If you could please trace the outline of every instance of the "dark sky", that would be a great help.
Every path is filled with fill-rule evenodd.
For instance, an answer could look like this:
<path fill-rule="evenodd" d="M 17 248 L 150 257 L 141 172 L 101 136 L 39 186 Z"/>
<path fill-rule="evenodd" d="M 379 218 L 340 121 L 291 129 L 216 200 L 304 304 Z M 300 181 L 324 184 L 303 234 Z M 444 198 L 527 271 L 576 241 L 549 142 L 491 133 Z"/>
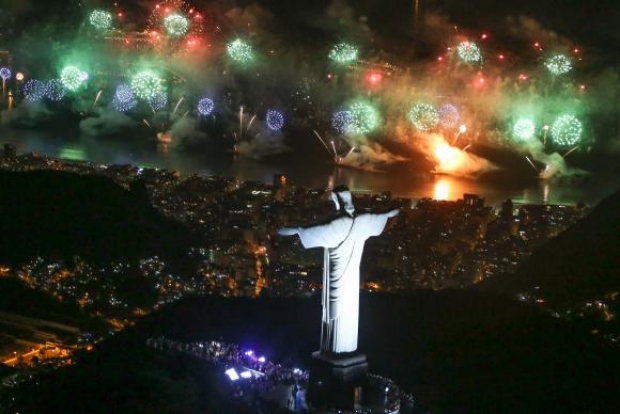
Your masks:
<path fill-rule="evenodd" d="M 510 1 L 478 0 L 461 1 L 457 0 L 428 0 L 424 2 L 430 7 L 445 11 L 449 15 L 469 25 L 483 25 L 489 22 L 501 22 L 506 15 L 528 14 L 537 19 L 545 26 L 557 31 L 564 36 L 582 41 L 587 39 L 613 41 L 617 43 L 620 38 L 617 28 L 620 24 L 620 4 L 615 0 L 600 0 L 594 1 L 572 0 L 514 0 Z"/>
<path fill-rule="evenodd" d="M 502 1 L 490 0 L 419 0 L 421 9 L 437 11 L 449 17 L 452 22 L 469 28 L 489 28 L 489 30 L 501 30 L 507 16 L 529 15 L 539 21 L 543 26 L 577 42 L 585 42 L 603 48 L 617 50 L 620 43 L 620 3 L 616 0 L 598 0 L 594 1 L 574 0 L 506 0 Z M 367 16 L 370 27 L 381 35 L 391 37 L 395 40 L 400 36 L 406 36 L 413 19 L 413 11 L 415 0 L 341 0 L 349 5 L 360 15 Z M 234 4 L 243 5 L 256 3 L 273 12 L 276 18 L 274 25 L 298 26 L 300 22 L 320 19 L 328 5 L 335 0 L 258 0 L 218 1 L 196 0 L 192 4 L 201 5 L 219 4 L 230 5 Z M 49 0 L 45 2 L 26 0 L 15 2 L 3 0 L 0 5 L 0 10 L 5 17 L 16 15 L 29 24 L 42 19 L 68 18 L 82 7 L 88 9 L 98 6 L 105 6 L 108 2 L 68 0 Z M 119 4 L 129 8 L 134 4 L 149 5 L 157 1 L 139 1 L 119 0 Z"/>
<path fill-rule="evenodd" d="M 620 54 L 620 2 L 616 0 L 598 0 L 594 1 L 574 0 L 425 0 L 419 0 L 420 9 L 432 11 L 447 16 L 449 21 L 471 30 L 488 30 L 492 32 L 500 32 L 505 29 L 507 17 L 525 15 L 530 16 L 539 22 L 544 28 L 572 41 L 576 44 L 588 46 L 607 55 L 606 59 L 616 59 Z M 415 0 L 345 0 L 341 2 L 353 7 L 358 16 L 365 16 L 371 29 L 379 36 L 394 42 L 410 40 Z M 257 3 L 273 12 L 276 17 L 275 25 L 281 25 L 299 31 L 299 25 L 310 20 L 320 20 L 332 0 L 307 1 L 303 0 L 258 0 Z M 249 1 L 241 1 L 237 4 L 250 4 L 255 2 Z"/>
<path fill-rule="evenodd" d="M 436 11 L 449 17 L 452 22 L 466 27 L 501 31 L 507 16 L 528 15 L 539 21 L 542 26 L 578 43 L 584 43 L 600 48 L 618 50 L 620 42 L 620 2 L 613 0 L 586 1 L 582 0 L 466 0 L 419 0 L 421 8 Z M 377 0 L 363 0 L 359 3 L 367 10 L 370 25 L 376 24 L 383 29 L 396 31 L 404 29 L 412 18 L 414 0 L 390 0 L 387 8 L 386 2 Z"/>

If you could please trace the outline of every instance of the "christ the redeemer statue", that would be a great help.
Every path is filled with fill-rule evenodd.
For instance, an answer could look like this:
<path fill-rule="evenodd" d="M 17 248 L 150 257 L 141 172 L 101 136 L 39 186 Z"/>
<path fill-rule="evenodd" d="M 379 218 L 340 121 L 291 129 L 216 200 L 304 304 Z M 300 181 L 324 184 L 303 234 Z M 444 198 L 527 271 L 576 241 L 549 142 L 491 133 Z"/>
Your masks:
<path fill-rule="evenodd" d="M 321 347 L 321 354 L 337 354 L 354 352 L 357 348 L 358 332 L 360 272 L 360 264 L 365 242 L 368 238 L 382 233 L 388 219 L 398 214 L 398 208 L 382 214 L 367 213 L 356 215 L 350 191 L 345 186 L 338 186 L 332 192 L 332 198 L 341 214 L 329 221 L 305 227 L 286 227 L 279 230 L 279 234 L 283 236 L 299 235 L 304 248 L 324 247 L 323 285 Z"/>

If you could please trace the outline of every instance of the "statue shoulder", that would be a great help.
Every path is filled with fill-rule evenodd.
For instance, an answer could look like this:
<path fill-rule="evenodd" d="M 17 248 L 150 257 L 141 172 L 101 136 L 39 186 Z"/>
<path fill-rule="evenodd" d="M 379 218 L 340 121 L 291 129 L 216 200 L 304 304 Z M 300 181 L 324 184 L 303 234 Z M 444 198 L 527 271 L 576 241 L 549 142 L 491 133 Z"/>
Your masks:
<path fill-rule="evenodd" d="M 342 215 L 334 218 L 330 221 L 330 226 L 335 229 L 338 229 L 338 231 L 343 230 L 348 230 L 351 226 L 353 222 L 354 219 L 351 217 L 346 215 Z"/>

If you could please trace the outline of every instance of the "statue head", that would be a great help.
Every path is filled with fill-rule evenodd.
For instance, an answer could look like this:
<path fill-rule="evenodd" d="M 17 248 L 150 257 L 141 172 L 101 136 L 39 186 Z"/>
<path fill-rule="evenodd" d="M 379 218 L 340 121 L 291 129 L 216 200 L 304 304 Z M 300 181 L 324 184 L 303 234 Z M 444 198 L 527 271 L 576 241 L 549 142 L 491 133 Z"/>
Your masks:
<path fill-rule="evenodd" d="M 355 209 L 353 204 L 352 197 L 350 190 L 345 186 L 341 185 L 336 187 L 332 190 L 331 197 L 335 204 L 337 209 L 346 212 L 349 216 L 353 216 Z"/>

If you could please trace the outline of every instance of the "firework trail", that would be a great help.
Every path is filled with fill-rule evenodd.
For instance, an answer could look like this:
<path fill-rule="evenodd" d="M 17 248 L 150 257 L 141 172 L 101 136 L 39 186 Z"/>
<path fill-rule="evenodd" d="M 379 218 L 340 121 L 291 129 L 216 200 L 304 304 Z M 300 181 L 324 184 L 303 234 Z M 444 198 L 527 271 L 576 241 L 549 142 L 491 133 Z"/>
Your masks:
<path fill-rule="evenodd" d="M 331 154 L 330 149 L 325 142 L 318 132 L 315 130 L 313 130 L 313 131 L 315 135 L 323 145 L 331 156 Z"/>
<path fill-rule="evenodd" d="M 96 105 L 103 91 L 101 90 L 99 90 L 98 93 L 97 93 L 92 106 L 92 108 L 93 110 Z"/>
<path fill-rule="evenodd" d="M 530 159 L 528 156 L 525 156 L 525 158 L 530 165 L 531 165 L 534 170 L 534 171 L 539 172 L 537 167 L 535 165 Z"/>
<path fill-rule="evenodd" d="M 333 139 L 331 142 L 330 140 L 331 146 L 334 152 L 334 156 L 337 156 L 338 150 L 337 152 Z"/>
<path fill-rule="evenodd" d="M 246 129 L 246 135 L 247 135 L 256 117 L 256 114 L 254 114 L 250 120 Z"/>
<path fill-rule="evenodd" d="M 563 158 L 565 158 L 573 152 L 577 150 L 579 147 L 577 146 L 575 147 L 574 147 L 568 151 L 563 155 Z"/>
<path fill-rule="evenodd" d="M 184 96 L 182 96 L 178 101 L 174 108 L 173 112 L 172 113 L 173 115 L 177 113 L 176 112 L 181 103 L 184 99 Z"/>

